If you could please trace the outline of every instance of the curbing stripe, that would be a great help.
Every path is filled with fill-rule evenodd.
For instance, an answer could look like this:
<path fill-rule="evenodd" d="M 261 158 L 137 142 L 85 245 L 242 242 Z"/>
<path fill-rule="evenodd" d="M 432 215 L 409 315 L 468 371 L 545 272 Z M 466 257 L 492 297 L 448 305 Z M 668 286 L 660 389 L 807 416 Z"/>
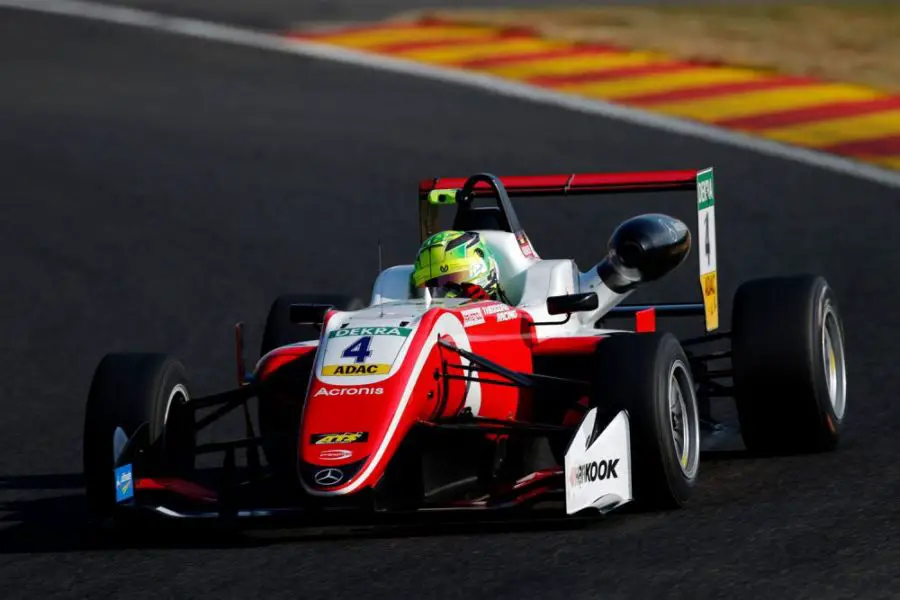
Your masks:
<path fill-rule="evenodd" d="M 470 44 L 404 52 L 395 53 L 398 57 L 434 64 L 452 66 L 463 61 L 475 60 L 487 56 L 494 56 L 498 54 L 511 55 L 529 53 L 554 47 L 533 38 L 514 38 L 502 39 L 498 38 L 485 40 Z M 557 47 L 563 47 L 560 43 Z"/>
<path fill-rule="evenodd" d="M 847 86 L 840 86 L 813 84 L 812 85 L 786 86 L 722 96 L 715 96 L 659 105 L 653 109 L 666 114 L 709 122 L 722 126 L 722 121 L 743 119 L 796 109 L 811 110 L 824 103 L 844 102 L 870 100 L 877 97 L 871 90 L 862 90 Z"/>
<path fill-rule="evenodd" d="M 584 71 L 647 65 L 652 64 L 661 64 L 658 56 L 642 53 L 623 54 L 619 52 L 603 52 L 565 58 L 553 58 L 480 69 L 471 71 L 486 73 L 516 80 L 524 81 L 536 76 L 545 75 L 552 75 L 575 74 Z"/>
<path fill-rule="evenodd" d="M 401 41 L 379 47 L 379 50 L 394 54 L 401 54 L 423 50 L 436 49 L 458 46 L 466 47 L 476 43 L 483 43 L 497 38 L 494 36 L 475 35 L 477 36 L 446 39 L 428 40 Z"/>
<path fill-rule="evenodd" d="M 900 97 L 889 96 L 862 100 L 824 104 L 760 114 L 717 121 L 720 126 L 747 129 L 764 129 L 802 124 L 842 117 L 861 116 L 887 110 L 900 108 Z"/>
<path fill-rule="evenodd" d="M 885 158 L 879 157 L 872 161 L 885 167 L 893 169 L 900 170 L 900 152 L 897 155 L 890 157 Z"/>
<path fill-rule="evenodd" d="M 816 81 L 786 76 L 784 77 L 759 77 L 751 80 L 709 85 L 696 86 L 670 92 L 657 92 L 633 97 L 626 99 L 629 104 L 650 108 L 654 108 L 658 105 L 663 105 L 691 100 L 707 100 L 713 98 L 723 99 L 727 96 L 738 98 L 740 94 L 752 92 L 781 89 L 792 87 L 816 85 Z"/>
<path fill-rule="evenodd" d="M 595 97 L 638 103 L 649 97 L 675 96 L 687 90 L 694 90 L 698 88 L 710 89 L 721 86 L 739 85 L 758 81 L 761 76 L 751 71 L 728 69 L 695 69 L 659 75 L 639 75 L 622 77 L 617 81 L 553 86 L 557 89 L 572 92 L 576 92 Z"/>
<path fill-rule="evenodd" d="M 870 115 L 831 119 L 814 123 L 765 130 L 766 137 L 793 144 L 823 148 L 850 148 L 844 143 L 851 142 L 857 143 L 866 140 L 875 140 L 889 135 L 900 134 L 900 110 L 878 112 Z"/>
<path fill-rule="evenodd" d="M 826 150 L 840 154 L 857 154 L 872 157 L 887 157 L 888 161 L 895 159 L 893 155 L 900 155 L 900 134 L 894 134 L 885 137 L 873 138 L 838 144 L 831 146 L 825 148 Z"/>
<path fill-rule="evenodd" d="M 364 49 L 374 49 L 400 42 L 422 42 L 445 41 L 477 37 L 489 38 L 497 37 L 499 32 L 496 28 L 459 27 L 447 26 L 429 25 L 417 28 L 411 26 L 399 27 L 378 27 L 367 29 L 356 26 L 350 32 L 346 33 L 340 30 L 324 33 L 317 33 L 310 36 L 293 36 L 299 38 L 308 39 L 351 48 Z"/>
<path fill-rule="evenodd" d="M 594 56 L 598 54 L 619 53 L 613 48 L 599 46 L 595 47 L 572 47 L 564 46 L 559 48 L 545 49 L 531 53 L 511 56 L 507 55 L 494 56 L 460 62 L 457 66 L 474 69 L 486 69 L 520 63 L 525 61 L 536 62 L 544 61 L 549 59 L 572 58 L 583 56 Z"/>
<path fill-rule="evenodd" d="M 487 39 L 458 37 L 454 43 L 434 42 L 432 47 L 397 50 L 397 44 L 370 44 L 368 51 L 512 78 L 534 85 L 644 109 L 753 134 L 800 147 L 814 148 L 895 168 L 894 158 L 884 159 L 884 154 L 898 154 L 893 141 L 895 133 L 900 133 L 900 98 L 861 86 L 819 81 L 811 78 L 774 74 L 752 69 L 685 62 L 662 55 L 543 38 L 522 28 L 494 27 L 496 37 L 514 31 L 515 37 Z M 422 31 L 452 35 L 433 20 Z M 319 41 L 341 44 L 339 36 L 318 36 Z M 459 25 L 461 31 L 469 31 L 478 24 Z M 406 40 L 411 29 L 399 29 Z"/>
<path fill-rule="evenodd" d="M 554 87 L 559 87 L 571 84 L 599 82 L 638 76 L 657 75 L 693 70 L 693 66 L 688 64 L 661 62 L 622 67 L 584 71 L 576 74 L 560 74 L 542 75 L 526 78 L 529 83 Z"/>

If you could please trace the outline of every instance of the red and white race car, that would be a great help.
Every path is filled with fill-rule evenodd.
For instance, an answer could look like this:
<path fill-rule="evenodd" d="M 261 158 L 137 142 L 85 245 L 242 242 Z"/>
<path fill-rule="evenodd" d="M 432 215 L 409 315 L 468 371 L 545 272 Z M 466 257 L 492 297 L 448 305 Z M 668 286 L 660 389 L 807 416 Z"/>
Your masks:
<path fill-rule="evenodd" d="M 267 318 L 260 358 L 252 370 L 244 368 L 241 324 L 236 327 L 239 386 L 228 392 L 192 397 L 182 365 L 165 354 L 109 354 L 97 367 L 89 395 L 84 435 L 84 463 L 88 502 L 94 518 L 139 514 L 164 517 L 237 520 L 244 518 L 358 513 L 366 516 L 454 509 L 492 510 L 545 505 L 571 515 L 590 508 L 603 513 L 630 501 L 650 509 L 683 506 L 695 488 L 704 438 L 716 430 L 708 426 L 711 398 L 735 399 L 743 441 L 750 451 L 770 454 L 829 450 L 836 447 L 845 413 L 846 375 L 842 326 L 833 292 L 822 277 L 797 275 L 742 283 L 734 299 L 730 332 L 719 332 L 713 170 L 509 177 L 480 174 L 464 179 L 429 179 L 419 185 L 421 240 L 438 231 L 439 214 L 453 210 L 452 230 L 477 230 L 496 255 L 508 303 L 436 297 L 410 288 L 411 265 L 392 266 L 380 272 L 368 303 L 338 295 L 287 295 L 275 301 Z M 606 256 L 584 272 L 570 259 L 540 259 L 518 221 L 510 198 L 651 191 L 690 191 L 698 210 L 696 242 L 684 222 L 662 214 L 640 215 L 623 222 L 613 231 Z M 701 302 L 626 305 L 622 303 L 638 286 L 670 274 L 686 260 L 692 244 L 698 247 Z M 245 439 L 199 444 L 197 433 L 236 408 L 244 411 Z M 703 318 L 705 330 L 689 340 L 658 329 L 659 319 L 670 316 Z M 198 469 L 198 455 L 222 455 L 215 470 Z M 257 399 L 257 419 L 251 418 L 250 400 Z"/>

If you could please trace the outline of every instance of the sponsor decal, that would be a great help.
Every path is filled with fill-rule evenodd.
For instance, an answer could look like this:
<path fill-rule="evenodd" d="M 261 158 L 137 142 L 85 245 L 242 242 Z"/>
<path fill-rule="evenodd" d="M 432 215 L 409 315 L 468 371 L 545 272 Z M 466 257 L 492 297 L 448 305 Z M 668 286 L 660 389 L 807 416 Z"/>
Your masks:
<path fill-rule="evenodd" d="M 368 441 L 368 432 L 345 432 L 341 433 L 336 433 L 314 434 L 310 435 L 310 443 L 317 445 L 340 444 L 362 443 Z"/>
<path fill-rule="evenodd" d="M 503 312 L 508 310 L 511 308 L 507 305 L 502 303 L 489 304 L 491 305 L 481 307 L 484 315 L 488 316 Z"/>
<path fill-rule="evenodd" d="M 498 314 L 496 318 L 497 322 L 502 322 L 514 319 L 518 316 L 516 310 L 509 310 Z"/>
<path fill-rule="evenodd" d="M 701 275 L 701 283 L 703 291 L 705 316 L 708 329 L 712 330 L 718 328 L 719 319 L 718 314 L 717 279 L 717 273 L 715 271 Z"/>
<path fill-rule="evenodd" d="M 713 175 L 711 171 L 707 171 L 698 174 L 696 184 L 697 184 L 698 198 L 698 210 L 702 210 L 714 205 L 714 192 Z"/>
<path fill-rule="evenodd" d="M 320 452 L 319 457 L 322 460 L 328 461 L 343 460 L 352 457 L 353 452 L 349 450 L 332 449 L 328 450 L 324 450 Z"/>
<path fill-rule="evenodd" d="M 516 239 L 524 256 L 528 258 L 532 258 L 536 259 L 539 258 L 537 254 L 533 249 L 527 236 L 524 231 L 516 232 Z"/>
<path fill-rule="evenodd" d="M 393 327 L 355 327 L 335 330 L 329 333 L 329 338 L 353 337 L 368 336 L 394 336 L 407 337 L 412 330 L 411 328 Z"/>
<path fill-rule="evenodd" d="M 719 327 L 717 275 L 715 216 L 714 182 L 712 169 L 707 169 L 698 173 L 696 179 L 698 199 L 698 227 L 697 246 L 699 250 L 700 282 L 703 293 L 705 310 L 705 321 L 707 331 L 713 331 Z"/>
<path fill-rule="evenodd" d="M 391 364 L 348 364 L 346 365 L 326 365 L 322 367 L 322 376 L 362 376 L 380 374 L 386 374 L 390 372 Z"/>
<path fill-rule="evenodd" d="M 115 480 L 116 502 L 122 502 L 134 497 L 133 478 L 132 464 L 127 464 L 115 469 Z"/>
<path fill-rule="evenodd" d="M 317 472 L 314 476 L 314 480 L 318 485 L 325 486 L 335 486 L 343 480 L 343 473 L 340 469 L 332 468 L 327 469 L 323 469 Z"/>
<path fill-rule="evenodd" d="M 367 327 L 354 327 L 328 332 L 328 338 L 320 365 L 320 376 L 344 377 L 349 376 L 385 376 L 390 373 L 398 354 L 413 332 L 414 328 L 365 326 Z"/>
<path fill-rule="evenodd" d="M 481 308 L 473 308 L 462 311 L 464 326 L 468 327 L 485 323 L 485 320 Z"/>
<path fill-rule="evenodd" d="M 314 397 L 325 396 L 338 396 L 369 395 L 382 395 L 384 392 L 383 388 L 379 387 L 375 388 L 369 387 L 347 387 L 320 388 L 314 395 Z"/>
<path fill-rule="evenodd" d="M 599 461 L 594 461 L 577 466 L 570 475 L 570 483 L 575 486 L 579 486 L 600 480 L 611 479 L 617 479 L 618 475 L 616 469 L 620 459 L 604 459 Z"/>
<path fill-rule="evenodd" d="M 718 328 L 719 321 L 718 310 L 717 283 L 717 274 L 714 270 L 713 272 L 701 275 L 701 280 L 703 291 L 705 315 L 707 326 L 710 330 Z"/>

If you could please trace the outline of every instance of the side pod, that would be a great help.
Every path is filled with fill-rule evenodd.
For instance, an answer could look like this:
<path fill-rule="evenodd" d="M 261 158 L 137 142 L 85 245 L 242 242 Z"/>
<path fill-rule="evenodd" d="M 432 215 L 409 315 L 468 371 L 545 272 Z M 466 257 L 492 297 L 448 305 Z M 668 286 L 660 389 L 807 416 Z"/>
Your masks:
<path fill-rule="evenodd" d="M 595 437 L 597 413 L 596 406 L 587 413 L 576 431 L 565 456 L 566 512 L 570 515 L 587 508 L 593 508 L 601 512 L 608 512 L 632 500 L 631 455 L 629 417 L 626 411 L 620 411 L 599 435 Z"/>

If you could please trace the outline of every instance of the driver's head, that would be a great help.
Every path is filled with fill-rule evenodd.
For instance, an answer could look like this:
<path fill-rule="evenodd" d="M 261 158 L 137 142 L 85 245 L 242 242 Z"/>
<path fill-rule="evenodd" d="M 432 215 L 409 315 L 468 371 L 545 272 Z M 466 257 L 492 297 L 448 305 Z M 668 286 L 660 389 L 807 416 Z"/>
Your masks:
<path fill-rule="evenodd" d="M 497 264 L 490 250 L 475 232 L 445 231 L 429 237 L 421 246 L 416 257 L 412 279 L 412 283 L 415 288 L 428 288 L 433 297 L 459 297 L 500 299 L 499 276 Z"/>

